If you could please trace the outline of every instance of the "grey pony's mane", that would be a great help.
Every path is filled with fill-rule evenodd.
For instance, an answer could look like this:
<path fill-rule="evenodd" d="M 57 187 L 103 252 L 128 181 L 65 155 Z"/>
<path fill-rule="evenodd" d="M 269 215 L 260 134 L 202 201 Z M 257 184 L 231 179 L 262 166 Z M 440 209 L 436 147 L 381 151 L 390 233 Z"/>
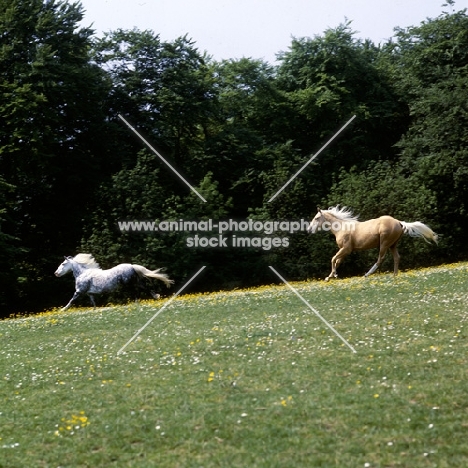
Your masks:
<path fill-rule="evenodd" d="M 331 207 L 326 210 L 322 210 L 324 211 L 343 221 L 358 221 L 359 219 L 359 215 L 354 215 L 352 211 L 352 210 L 345 206 L 341 207 L 338 205 L 334 206 L 336 207 Z"/>
<path fill-rule="evenodd" d="M 87 269 L 100 269 L 100 265 L 99 265 L 91 254 L 82 253 L 78 253 L 73 259 L 74 261 L 78 263 L 82 266 Z"/>

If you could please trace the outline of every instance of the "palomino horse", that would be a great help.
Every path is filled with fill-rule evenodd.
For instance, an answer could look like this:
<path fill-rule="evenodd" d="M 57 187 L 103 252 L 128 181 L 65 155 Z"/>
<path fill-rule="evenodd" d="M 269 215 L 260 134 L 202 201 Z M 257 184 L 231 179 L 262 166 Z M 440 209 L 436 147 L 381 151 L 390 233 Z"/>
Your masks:
<path fill-rule="evenodd" d="M 307 230 L 310 234 L 322 230 L 332 232 L 335 236 L 339 250 L 331 262 L 332 269 L 330 274 L 325 280 L 337 277 L 337 268 L 346 256 L 355 250 L 365 250 L 373 248 L 379 248 L 378 260 L 365 275 L 367 277 L 376 271 L 383 261 L 389 248 L 392 252 L 394 260 L 394 274 L 397 275 L 400 256 L 397 249 L 397 244 L 404 233 L 414 237 L 421 237 L 429 243 L 427 238 L 437 244 L 438 236 L 427 226 L 420 222 L 409 223 L 397 220 L 390 216 L 384 216 L 366 221 L 360 222 L 350 209 L 338 205 L 325 210 L 318 208 L 318 212 L 311 222 Z"/>
<path fill-rule="evenodd" d="M 56 277 L 60 277 L 72 271 L 75 278 L 75 292 L 72 298 L 69 302 L 62 310 L 68 309 L 75 300 L 80 296 L 84 294 L 88 295 L 93 306 L 96 307 L 94 299 L 94 295 L 113 291 L 120 286 L 134 282 L 141 287 L 140 278 L 154 278 L 163 281 L 168 288 L 174 282 L 168 278 L 166 274 L 160 272 L 160 269 L 151 271 L 140 265 L 126 264 L 121 264 L 113 268 L 106 270 L 102 270 L 96 262 L 93 256 L 89 254 L 79 254 L 74 257 L 65 257 L 65 261 L 61 264 L 55 272 Z M 156 298 L 159 297 L 151 291 L 151 295 Z"/>

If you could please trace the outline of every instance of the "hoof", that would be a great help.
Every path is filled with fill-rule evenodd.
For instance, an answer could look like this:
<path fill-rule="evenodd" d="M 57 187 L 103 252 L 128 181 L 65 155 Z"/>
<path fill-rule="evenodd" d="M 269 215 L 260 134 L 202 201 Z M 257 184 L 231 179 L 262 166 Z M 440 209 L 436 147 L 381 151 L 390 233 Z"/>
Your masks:
<path fill-rule="evenodd" d="M 324 281 L 329 281 L 329 280 L 334 278 L 338 278 L 338 275 L 336 274 L 332 274 L 334 275 L 330 275 L 324 279 L 326 280 Z"/>

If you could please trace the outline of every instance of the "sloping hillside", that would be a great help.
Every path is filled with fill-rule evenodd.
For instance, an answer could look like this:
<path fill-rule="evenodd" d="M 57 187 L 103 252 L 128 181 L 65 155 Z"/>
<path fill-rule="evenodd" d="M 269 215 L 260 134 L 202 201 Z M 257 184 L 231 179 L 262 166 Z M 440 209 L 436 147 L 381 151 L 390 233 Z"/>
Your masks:
<path fill-rule="evenodd" d="M 290 284 L 356 350 L 355 354 L 285 285 L 248 290 L 178 297 L 120 354 L 116 353 L 166 302 L 156 301 L 92 310 L 51 311 L 37 316 L 0 321 L 1 350 L 0 355 L 0 467 L 113 467 L 281 467 L 337 466 L 342 467 L 393 467 L 468 466 L 468 447 L 466 441 L 468 378 L 467 366 L 468 262 L 436 268 L 405 272 L 395 279 L 390 275 L 325 282 L 294 283 Z"/>

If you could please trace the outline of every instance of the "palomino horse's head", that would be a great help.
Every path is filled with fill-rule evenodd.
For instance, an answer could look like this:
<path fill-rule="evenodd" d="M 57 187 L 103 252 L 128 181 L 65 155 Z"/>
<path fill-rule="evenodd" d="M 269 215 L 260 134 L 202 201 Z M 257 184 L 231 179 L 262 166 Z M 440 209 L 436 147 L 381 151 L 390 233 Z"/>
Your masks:
<path fill-rule="evenodd" d="M 318 212 L 317 213 L 310 223 L 307 229 L 307 232 L 312 234 L 321 229 L 322 223 L 327 220 L 326 219 L 321 210 L 318 206 L 317 208 Z"/>
<path fill-rule="evenodd" d="M 71 260 L 74 258 L 70 257 L 63 257 L 65 258 L 64 262 L 61 263 L 55 272 L 55 276 L 60 277 L 72 271 L 72 264 Z"/>

